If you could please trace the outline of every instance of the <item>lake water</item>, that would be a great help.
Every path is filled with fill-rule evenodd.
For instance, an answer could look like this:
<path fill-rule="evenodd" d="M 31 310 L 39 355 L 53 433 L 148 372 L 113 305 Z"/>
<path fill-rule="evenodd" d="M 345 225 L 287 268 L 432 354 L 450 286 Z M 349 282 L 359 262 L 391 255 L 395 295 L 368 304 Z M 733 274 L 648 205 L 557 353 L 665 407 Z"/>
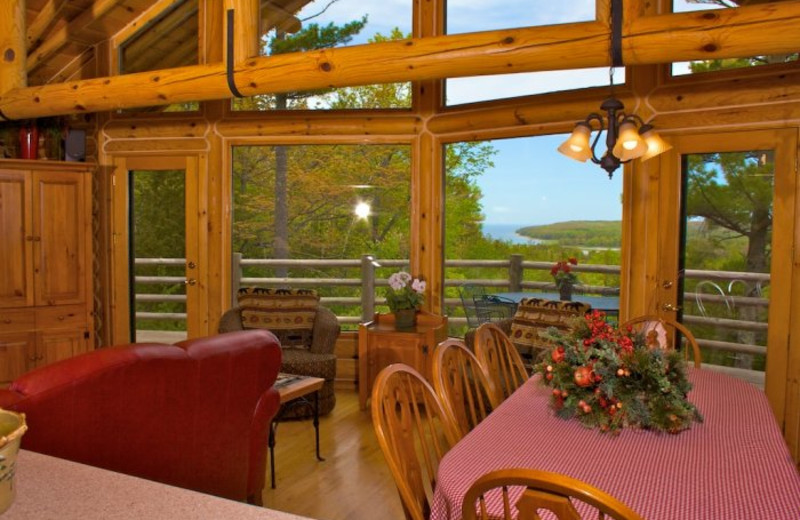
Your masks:
<path fill-rule="evenodd" d="M 483 234 L 494 239 L 509 241 L 515 244 L 529 244 L 529 245 L 542 243 L 542 240 L 531 238 L 516 234 L 516 230 L 527 226 L 524 224 L 495 224 L 483 223 L 482 228 Z"/>

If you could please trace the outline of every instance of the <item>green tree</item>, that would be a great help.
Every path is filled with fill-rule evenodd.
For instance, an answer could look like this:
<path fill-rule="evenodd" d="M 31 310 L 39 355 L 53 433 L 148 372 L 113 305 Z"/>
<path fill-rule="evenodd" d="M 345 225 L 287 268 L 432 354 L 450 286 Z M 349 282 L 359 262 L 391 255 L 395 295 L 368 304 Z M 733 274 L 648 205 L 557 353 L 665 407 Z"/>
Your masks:
<path fill-rule="evenodd" d="M 767 64 L 785 63 L 786 62 L 798 60 L 798 53 L 786 53 L 788 54 L 768 55 L 764 55 L 742 58 L 729 58 L 699 61 L 690 63 L 690 70 L 694 73 L 699 73 L 730 69 L 743 68 Z M 725 8 L 733 8 L 750 3 L 754 3 L 747 0 L 686 0 L 690 3 L 716 5 Z"/>
<path fill-rule="evenodd" d="M 688 179 L 687 216 L 704 218 L 706 228 L 710 231 L 717 227 L 732 231 L 732 235 L 722 235 L 725 239 L 738 236 L 747 237 L 747 246 L 742 270 L 756 272 L 769 272 L 769 249 L 772 227 L 772 207 L 774 184 L 774 164 L 771 158 L 771 152 L 758 151 L 753 152 L 698 154 L 690 155 L 688 159 Z"/>

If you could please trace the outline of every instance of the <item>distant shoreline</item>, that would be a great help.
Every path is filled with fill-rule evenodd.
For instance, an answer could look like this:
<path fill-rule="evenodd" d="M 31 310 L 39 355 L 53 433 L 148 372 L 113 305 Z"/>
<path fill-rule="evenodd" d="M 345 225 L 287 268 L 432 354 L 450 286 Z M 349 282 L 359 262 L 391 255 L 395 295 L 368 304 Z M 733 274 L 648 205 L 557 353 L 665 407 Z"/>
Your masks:
<path fill-rule="evenodd" d="M 516 232 L 521 229 L 536 227 L 540 226 L 527 224 L 512 224 L 482 223 L 482 233 L 489 238 L 496 240 L 500 240 L 509 242 L 513 244 L 526 245 L 539 245 L 559 242 L 558 238 L 539 238 L 527 236 Z M 621 247 L 614 245 L 610 245 L 606 246 L 601 244 L 589 246 L 578 244 L 565 244 L 564 247 L 579 249 L 583 250 L 584 252 L 609 250 L 614 251 L 619 251 Z M 540 227 L 558 227 L 565 228 L 564 232 L 573 222 L 563 222 L 543 225 Z M 598 224 L 605 225 L 610 223 L 607 221 L 598 221 Z M 573 223 L 579 226 L 587 223 L 583 221 Z"/>

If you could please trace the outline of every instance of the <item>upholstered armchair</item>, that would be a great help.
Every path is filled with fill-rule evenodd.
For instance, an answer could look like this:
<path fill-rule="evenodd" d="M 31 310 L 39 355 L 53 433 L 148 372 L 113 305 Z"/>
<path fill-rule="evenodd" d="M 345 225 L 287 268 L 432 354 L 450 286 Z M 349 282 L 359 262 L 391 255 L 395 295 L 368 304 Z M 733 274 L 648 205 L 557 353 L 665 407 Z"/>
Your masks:
<path fill-rule="evenodd" d="M 240 289 L 237 296 L 238 305 L 224 313 L 219 324 L 219 332 L 258 328 L 267 329 L 278 337 L 282 350 L 281 372 L 325 378 L 325 382 L 319 394 L 319 415 L 328 414 L 335 406 L 334 382 L 336 375 L 336 356 L 334 352 L 337 339 L 341 329 L 337 318 L 333 312 L 319 304 L 319 297 L 316 291 L 309 289 L 277 289 L 249 287 Z M 281 418 L 301 418 L 313 415 L 313 410 L 306 406 L 286 406 Z"/>
<path fill-rule="evenodd" d="M 535 298 L 527 298 L 520 302 L 513 317 L 496 323 L 509 337 L 519 351 L 522 357 L 528 362 L 535 360 L 541 351 L 550 347 L 548 341 L 539 334 L 552 327 L 564 331 L 568 331 L 573 327 L 575 319 L 582 317 L 591 310 L 591 305 L 577 301 L 564 301 Z M 474 341 L 474 331 L 469 331 L 465 337 L 465 343 L 472 348 Z"/>

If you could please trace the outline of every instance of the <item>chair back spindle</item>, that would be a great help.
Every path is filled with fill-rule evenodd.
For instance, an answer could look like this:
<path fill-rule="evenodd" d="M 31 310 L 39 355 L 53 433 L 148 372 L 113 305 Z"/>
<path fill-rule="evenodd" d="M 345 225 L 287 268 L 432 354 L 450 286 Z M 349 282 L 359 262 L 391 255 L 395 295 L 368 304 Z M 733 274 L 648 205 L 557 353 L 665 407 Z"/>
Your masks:
<path fill-rule="evenodd" d="M 475 351 L 478 362 L 486 368 L 491 383 L 494 387 L 497 398 L 500 402 L 509 396 L 528 379 L 529 375 L 520 355 L 516 348 L 504 331 L 495 324 L 486 323 L 477 328 L 475 339 Z"/>
<path fill-rule="evenodd" d="M 430 504 L 435 486 L 439 462 L 443 456 L 461 437 L 460 432 L 449 412 L 444 408 L 429 383 L 414 368 L 401 364 L 394 364 L 385 368 L 378 374 L 373 387 L 371 406 L 373 424 L 379 443 L 396 484 L 407 520 L 426 520 L 430 513 Z"/>
<path fill-rule="evenodd" d="M 692 357 L 694 368 L 701 369 L 702 357 L 697 340 L 691 331 L 682 324 L 672 319 L 650 315 L 646 315 L 631 319 L 621 325 L 621 329 L 631 328 L 635 333 L 648 335 L 652 338 L 645 338 L 646 341 L 658 341 L 661 348 L 676 348 L 681 338 L 685 339 L 685 345 L 682 345 L 684 357 L 687 361 Z"/>
<path fill-rule="evenodd" d="M 642 517 L 618 499 L 587 483 L 562 474 L 525 468 L 512 468 L 493 471 L 482 476 L 468 490 L 462 503 L 462 520 L 482 520 L 497 519 L 540 520 L 540 510 L 551 512 L 558 520 L 583 520 L 591 517 L 581 515 L 579 510 L 596 514 L 590 518 L 624 520 L 643 520 Z"/>
<path fill-rule="evenodd" d="M 438 345 L 434 352 L 432 366 L 432 385 L 443 404 L 452 414 L 463 435 L 470 431 L 487 416 L 499 403 L 496 390 L 490 382 L 486 371 L 472 352 L 459 339 L 448 339 Z"/>

